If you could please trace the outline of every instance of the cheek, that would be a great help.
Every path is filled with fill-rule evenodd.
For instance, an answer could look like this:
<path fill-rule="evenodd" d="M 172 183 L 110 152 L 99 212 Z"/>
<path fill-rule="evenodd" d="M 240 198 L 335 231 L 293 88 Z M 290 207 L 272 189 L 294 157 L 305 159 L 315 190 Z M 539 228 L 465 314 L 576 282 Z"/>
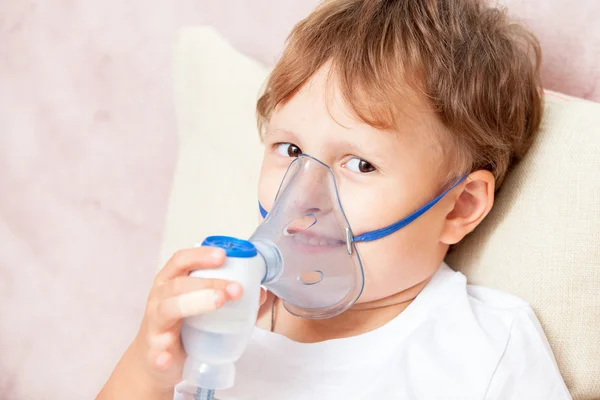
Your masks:
<path fill-rule="evenodd" d="M 381 239 L 365 243 L 357 243 L 357 248 L 361 258 L 365 274 L 365 289 L 359 301 L 366 302 L 384 298 L 403 291 L 424 281 L 433 275 L 441 263 L 439 235 L 438 223 L 432 220 L 433 214 L 428 219 L 425 215 L 413 223 L 394 233 Z"/>
<path fill-rule="evenodd" d="M 385 227 L 396 222 L 409 214 L 411 209 L 410 205 L 410 200 L 406 196 L 406 191 L 398 190 L 399 185 L 379 184 L 362 185 L 350 182 L 343 182 L 339 190 L 343 208 L 351 226 L 354 234 L 357 235 Z"/>
<path fill-rule="evenodd" d="M 258 185 L 258 195 L 260 203 L 267 211 L 271 210 L 273 204 L 278 190 L 284 175 L 287 168 L 283 169 L 276 166 L 265 159 L 262 166 Z"/>

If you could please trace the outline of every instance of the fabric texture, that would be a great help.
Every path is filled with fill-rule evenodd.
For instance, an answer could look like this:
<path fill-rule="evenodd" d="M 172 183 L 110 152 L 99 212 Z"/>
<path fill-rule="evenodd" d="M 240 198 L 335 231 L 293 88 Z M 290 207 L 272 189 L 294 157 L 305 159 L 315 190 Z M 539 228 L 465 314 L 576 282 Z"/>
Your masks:
<path fill-rule="evenodd" d="M 528 155 L 510 174 L 498 194 L 493 210 L 478 229 L 458 245 L 456 251 L 447 258 L 450 265 L 466 274 L 471 283 L 494 287 L 522 297 L 528 301 L 536 312 L 551 343 L 566 382 L 572 393 L 580 398 L 600 398 L 600 174 L 600 104 L 576 99 L 550 92 L 545 95 L 545 113 L 539 135 Z"/>
<path fill-rule="evenodd" d="M 174 69 L 175 98 L 179 131 L 179 154 L 168 209 L 161 255 L 164 262 L 178 249 L 192 246 L 207 236 L 223 234 L 240 237 L 248 237 L 254 231 L 259 217 L 257 187 L 263 149 L 256 129 L 255 104 L 268 71 L 258 63 L 234 50 L 214 29 L 208 27 L 182 28 L 176 47 Z"/>
<path fill-rule="evenodd" d="M 547 91 L 545 98 L 545 114 L 540 133 L 529 154 L 506 179 L 491 216 L 448 257 L 448 263 L 466 274 L 471 283 L 498 288 L 521 297 L 532 305 L 547 335 L 568 388 L 576 399 L 600 398 L 600 219 L 600 181 L 596 172 L 600 169 L 600 105 Z M 229 234 L 246 237 L 254 230 L 258 217 L 256 190 L 261 154 L 254 113 L 255 101 L 269 71 L 235 50 L 210 27 L 187 28 L 181 32 L 176 53 L 175 79 L 180 141 L 179 158 L 171 197 L 162 250 L 163 260 L 179 248 L 189 246 L 211 234 Z"/>
<path fill-rule="evenodd" d="M 571 400 L 543 332 L 531 308 L 521 299 L 498 290 L 467 285 L 465 276 L 443 264 L 425 288 L 403 312 L 379 328 L 357 336 L 314 343 L 299 343 L 279 334 L 256 328 L 246 350 L 236 365 L 236 378 L 233 388 L 216 392 L 215 397 L 221 400 L 369 400 L 373 399 L 450 400 Z M 186 396 L 176 388 L 175 400 L 186 400 Z"/>

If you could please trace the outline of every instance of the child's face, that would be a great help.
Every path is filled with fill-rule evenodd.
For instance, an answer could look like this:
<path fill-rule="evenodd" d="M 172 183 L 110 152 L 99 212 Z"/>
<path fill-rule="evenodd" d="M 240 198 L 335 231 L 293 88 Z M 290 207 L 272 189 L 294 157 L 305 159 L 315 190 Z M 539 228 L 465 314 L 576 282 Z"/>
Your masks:
<path fill-rule="evenodd" d="M 441 146 L 436 139 L 436 131 L 443 129 L 430 109 L 415 99 L 402 117 L 402 127 L 396 132 L 378 130 L 353 117 L 343 104 L 333 77 L 327 82 L 328 69 L 322 68 L 285 105 L 278 107 L 272 116 L 264 139 L 265 151 L 259 185 L 259 200 L 268 211 L 271 207 L 278 188 L 293 156 L 302 153 L 309 154 L 330 166 L 335 173 L 342 206 L 355 235 L 387 226 L 401 219 L 439 195 L 447 169 L 443 162 Z M 442 241 L 442 234 L 447 227 L 447 215 L 452 211 L 459 193 L 453 191 L 429 211 L 401 230 L 379 240 L 356 244 L 365 270 L 365 289 L 358 303 L 385 298 L 403 291 L 424 281 L 434 274 L 448 249 L 448 245 Z"/>

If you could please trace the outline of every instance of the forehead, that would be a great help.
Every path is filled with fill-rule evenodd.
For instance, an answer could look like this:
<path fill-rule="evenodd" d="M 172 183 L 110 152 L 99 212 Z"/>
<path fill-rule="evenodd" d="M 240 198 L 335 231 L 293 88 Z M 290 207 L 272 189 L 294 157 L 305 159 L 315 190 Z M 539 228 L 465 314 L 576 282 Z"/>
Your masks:
<path fill-rule="evenodd" d="M 271 123 L 281 121 L 292 122 L 296 125 L 293 129 L 300 130 L 303 125 L 319 125 L 321 129 L 337 129 L 341 128 L 354 129 L 358 128 L 362 122 L 353 116 L 343 99 L 337 80 L 333 75 L 329 66 L 324 66 L 318 70 L 297 90 L 287 100 L 276 107 Z"/>
<path fill-rule="evenodd" d="M 326 64 L 319 69 L 292 95 L 284 102 L 277 106 L 272 116 L 269 125 L 282 129 L 288 129 L 298 133 L 306 132 L 333 133 L 354 132 L 367 134 L 373 139 L 380 137 L 403 141 L 421 141 L 427 146 L 434 146 L 439 147 L 441 132 L 444 128 L 427 102 L 423 99 L 414 96 L 410 98 L 398 99 L 399 104 L 395 107 L 401 114 L 398 119 L 400 123 L 392 129 L 380 129 L 372 126 L 358 117 L 351 106 L 349 107 L 340 89 L 339 81 L 330 64 Z"/>
<path fill-rule="evenodd" d="M 297 145 L 305 152 L 319 158 L 336 154 L 357 156 L 376 165 L 383 175 L 394 175 L 400 172 L 411 176 L 403 180 L 415 184 L 419 181 L 432 182 L 435 186 L 441 179 L 445 166 L 443 149 L 437 137 L 434 116 L 427 108 L 419 109 L 411 104 L 402 117 L 402 125 L 393 130 L 382 130 L 369 125 L 353 114 L 351 108 L 347 107 L 334 75 L 329 70 L 322 68 L 316 73 L 285 103 L 277 107 L 268 125 L 265 139 L 269 142 L 291 142 Z"/>

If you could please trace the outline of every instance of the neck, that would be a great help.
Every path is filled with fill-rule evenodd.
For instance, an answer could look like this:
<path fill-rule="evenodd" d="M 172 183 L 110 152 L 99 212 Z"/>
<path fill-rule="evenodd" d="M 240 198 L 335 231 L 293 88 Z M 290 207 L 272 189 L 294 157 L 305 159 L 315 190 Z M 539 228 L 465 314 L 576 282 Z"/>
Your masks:
<path fill-rule="evenodd" d="M 324 320 L 311 320 L 297 317 L 287 312 L 279 300 L 275 298 L 273 306 L 273 323 L 272 330 L 295 341 L 305 343 L 312 343 L 355 336 L 374 330 L 384 325 L 396 317 L 408 307 L 427 283 L 429 278 L 403 291 L 388 297 L 358 304 L 341 314 L 332 318 Z"/>

